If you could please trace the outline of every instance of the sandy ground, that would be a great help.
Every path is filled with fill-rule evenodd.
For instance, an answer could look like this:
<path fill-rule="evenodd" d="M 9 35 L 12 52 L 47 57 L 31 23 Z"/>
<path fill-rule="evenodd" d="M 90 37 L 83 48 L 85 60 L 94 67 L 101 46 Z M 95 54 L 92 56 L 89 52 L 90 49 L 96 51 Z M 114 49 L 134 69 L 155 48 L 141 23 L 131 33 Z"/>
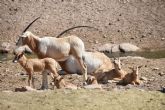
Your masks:
<path fill-rule="evenodd" d="M 31 21 L 40 16 L 40 19 L 32 25 L 28 30 L 31 31 L 35 34 L 41 37 L 44 36 L 56 36 L 65 30 L 72 27 L 85 25 L 94 27 L 101 31 L 101 32 L 94 29 L 86 28 L 82 28 L 74 29 L 64 34 L 64 36 L 74 34 L 80 37 L 85 43 L 86 48 L 92 48 L 96 46 L 101 45 L 105 43 L 117 43 L 128 42 L 143 48 L 157 49 L 165 47 L 165 41 L 164 43 L 165 33 L 165 25 L 164 21 L 165 17 L 165 0 L 91 0 L 52 0 L 48 1 L 44 0 L 26 1 L 22 0 L 1 0 L 0 3 L 1 10 L 0 11 L 0 25 L 1 23 L 0 32 L 0 42 L 6 41 L 9 42 L 14 42 L 17 38 Z"/>
<path fill-rule="evenodd" d="M 139 71 L 140 75 L 145 79 L 142 84 L 138 86 L 128 85 L 126 86 L 116 85 L 116 83 L 112 83 L 110 80 L 110 82 L 106 84 L 102 84 L 102 87 L 107 90 L 119 89 L 123 89 L 138 88 L 145 90 L 149 90 L 153 91 L 162 89 L 160 88 L 165 86 L 165 69 L 164 64 L 165 66 L 165 60 L 164 58 L 160 59 L 147 59 L 139 57 L 122 57 L 121 60 L 123 69 L 128 72 L 132 72 L 131 71 L 129 68 L 129 67 L 138 66 L 142 66 Z M 28 78 L 25 72 L 20 65 L 16 63 L 12 63 L 12 62 L 10 59 L 9 61 L 5 61 L 1 63 L 0 64 L 1 71 L 0 72 L 0 91 L 9 90 L 14 90 L 19 87 L 26 86 L 27 84 L 27 78 Z M 78 86 L 82 86 L 82 77 L 81 75 L 73 74 L 71 75 L 63 75 L 63 76 L 65 80 L 74 84 Z M 35 76 L 35 80 L 36 88 L 39 89 L 41 85 L 41 76 L 43 76 L 39 73 L 37 73 L 33 76 Z M 49 87 L 51 90 L 52 86 L 50 84 L 51 82 L 50 75 L 49 78 Z"/>

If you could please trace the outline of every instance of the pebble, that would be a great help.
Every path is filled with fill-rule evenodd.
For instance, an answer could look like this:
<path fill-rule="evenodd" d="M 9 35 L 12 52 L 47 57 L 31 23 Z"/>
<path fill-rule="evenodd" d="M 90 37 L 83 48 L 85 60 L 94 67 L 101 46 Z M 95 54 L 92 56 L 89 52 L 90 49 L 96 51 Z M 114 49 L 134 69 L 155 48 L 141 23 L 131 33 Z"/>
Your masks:
<path fill-rule="evenodd" d="M 162 42 L 163 40 L 164 42 L 165 38 L 161 38 Z"/>
<path fill-rule="evenodd" d="M 87 85 L 83 87 L 86 89 L 102 89 L 101 85 L 97 84 L 91 84 L 93 85 Z"/>
<path fill-rule="evenodd" d="M 103 38 L 107 38 L 106 34 L 105 36 L 104 34 Z"/>
<path fill-rule="evenodd" d="M 143 77 L 140 78 L 140 80 L 142 80 L 147 81 L 148 79 L 147 78 L 143 76 Z"/>
<path fill-rule="evenodd" d="M 154 70 L 158 70 L 160 69 L 156 67 L 154 68 L 152 69 Z"/>
<path fill-rule="evenodd" d="M 99 43 L 96 39 L 95 42 L 95 44 L 98 44 Z"/>
<path fill-rule="evenodd" d="M 161 76 L 165 75 L 165 73 L 161 72 L 157 74 Z"/>

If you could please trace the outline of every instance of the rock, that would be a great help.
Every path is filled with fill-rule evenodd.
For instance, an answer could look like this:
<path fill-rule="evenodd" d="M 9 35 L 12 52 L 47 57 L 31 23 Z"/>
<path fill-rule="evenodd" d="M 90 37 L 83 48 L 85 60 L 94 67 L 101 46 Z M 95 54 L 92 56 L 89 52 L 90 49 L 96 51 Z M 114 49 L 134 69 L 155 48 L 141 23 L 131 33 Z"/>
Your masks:
<path fill-rule="evenodd" d="M 96 39 L 95 42 L 95 44 L 98 44 L 99 43 Z"/>
<path fill-rule="evenodd" d="M 161 76 L 165 75 L 165 73 L 161 72 L 157 74 Z"/>
<path fill-rule="evenodd" d="M 93 43 L 93 41 L 92 40 L 88 40 L 89 43 Z"/>
<path fill-rule="evenodd" d="M 153 68 L 153 70 L 160 70 L 158 69 L 160 68 L 157 67 Z"/>
<path fill-rule="evenodd" d="M 119 45 L 118 44 L 114 44 L 111 49 L 112 54 L 113 53 L 118 52 L 120 52 Z"/>
<path fill-rule="evenodd" d="M 119 46 L 120 51 L 123 52 L 131 52 L 138 51 L 140 48 L 132 44 L 128 43 L 121 43 Z"/>
<path fill-rule="evenodd" d="M 107 36 L 105 35 L 103 35 L 103 38 L 107 38 Z"/>
<path fill-rule="evenodd" d="M 143 76 L 143 77 L 140 78 L 140 80 L 142 80 L 147 81 L 148 79 L 147 78 Z"/>
<path fill-rule="evenodd" d="M 111 50 L 111 49 L 114 44 L 108 43 L 106 44 L 105 44 L 97 48 L 98 51 L 103 52 L 109 52 L 110 54 Z"/>
<path fill-rule="evenodd" d="M 162 42 L 163 40 L 164 42 L 165 38 L 161 38 Z"/>
<path fill-rule="evenodd" d="M 102 89 L 101 85 L 99 84 L 90 84 L 92 85 L 87 85 L 83 87 L 86 89 Z"/>
<path fill-rule="evenodd" d="M 37 90 L 32 88 L 28 86 L 24 86 L 26 87 L 16 88 L 15 87 L 15 92 L 20 92 L 33 91 L 37 91 Z"/>
<path fill-rule="evenodd" d="M 15 47 L 15 45 L 8 42 L 2 42 L 0 45 L 0 53 L 7 53 L 12 52 L 12 51 Z"/>

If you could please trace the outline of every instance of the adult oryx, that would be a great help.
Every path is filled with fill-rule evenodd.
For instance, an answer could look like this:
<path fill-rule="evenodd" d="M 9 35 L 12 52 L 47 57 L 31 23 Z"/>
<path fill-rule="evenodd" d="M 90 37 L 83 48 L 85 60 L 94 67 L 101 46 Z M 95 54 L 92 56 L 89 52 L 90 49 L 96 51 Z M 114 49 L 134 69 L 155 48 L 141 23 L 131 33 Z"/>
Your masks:
<path fill-rule="evenodd" d="M 39 57 L 37 58 L 42 58 L 49 57 L 54 59 L 57 61 L 64 61 L 68 59 L 71 54 L 76 59 L 81 67 L 81 70 L 83 74 L 83 79 L 84 83 L 86 82 L 87 78 L 87 68 L 83 60 L 83 56 L 85 51 L 84 43 L 83 42 L 79 37 L 73 36 L 69 36 L 61 38 L 49 37 L 48 36 L 42 37 L 42 38 L 35 35 L 28 31 L 25 31 L 28 29 L 26 28 L 23 33 L 24 34 L 20 35 L 18 40 L 16 43 L 17 47 L 18 46 L 28 45 L 31 50 Z M 45 88 L 47 88 L 46 81 L 43 81 L 42 87 Z M 43 74 L 44 76 L 47 75 L 45 72 Z"/>

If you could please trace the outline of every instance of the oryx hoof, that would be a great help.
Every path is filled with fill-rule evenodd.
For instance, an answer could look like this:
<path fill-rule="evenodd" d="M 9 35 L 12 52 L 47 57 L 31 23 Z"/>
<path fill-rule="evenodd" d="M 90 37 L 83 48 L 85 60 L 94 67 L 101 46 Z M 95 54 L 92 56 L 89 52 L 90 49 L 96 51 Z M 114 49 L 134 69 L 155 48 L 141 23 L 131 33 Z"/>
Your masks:
<path fill-rule="evenodd" d="M 41 86 L 40 90 L 48 90 L 48 87 L 42 86 Z"/>

